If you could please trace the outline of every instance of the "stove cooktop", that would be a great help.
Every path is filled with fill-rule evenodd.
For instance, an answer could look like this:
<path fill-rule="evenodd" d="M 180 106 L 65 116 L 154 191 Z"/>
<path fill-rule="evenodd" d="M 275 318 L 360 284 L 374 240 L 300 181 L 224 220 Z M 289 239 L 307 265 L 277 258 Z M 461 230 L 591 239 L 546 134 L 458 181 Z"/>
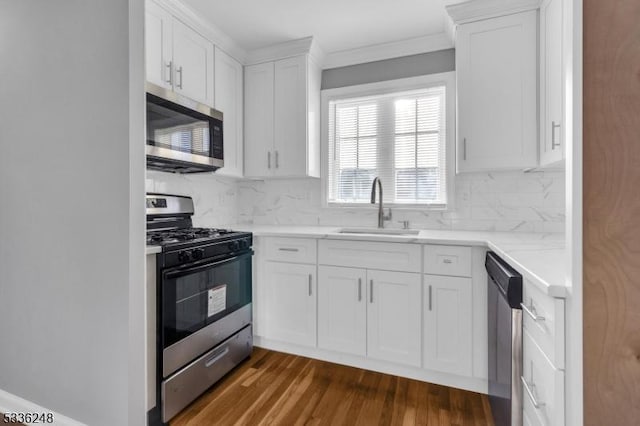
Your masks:
<path fill-rule="evenodd" d="M 186 228 L 182 229 L 162 230 L 148 231 L 146 241 L 147 245 L 158 245 L 162 246 L 180 243 L 192 242 L 213 241 L 231 236 L 234 234 L 238 234 L 238 232 L 226 229 L 206 228 Z"/>

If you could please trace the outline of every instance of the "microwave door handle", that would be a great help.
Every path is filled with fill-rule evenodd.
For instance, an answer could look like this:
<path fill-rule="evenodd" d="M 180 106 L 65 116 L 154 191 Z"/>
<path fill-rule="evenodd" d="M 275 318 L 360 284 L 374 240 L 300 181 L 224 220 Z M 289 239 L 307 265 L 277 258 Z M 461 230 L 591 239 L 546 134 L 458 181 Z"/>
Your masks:
<path fill-rule="evenodd" d="M 243 254 L 219 261 L 202 264 L 195 265 L 187 268 L 179 268 L 170 270 L 164 273 L 164 278 L 168 279 L 177 278 L 199 272 L 208 269 L 226 264 L 231 262 L 236 261 L 243 257 L 250 256 L 254 254 L 253 249 L 248 252 Z"/>

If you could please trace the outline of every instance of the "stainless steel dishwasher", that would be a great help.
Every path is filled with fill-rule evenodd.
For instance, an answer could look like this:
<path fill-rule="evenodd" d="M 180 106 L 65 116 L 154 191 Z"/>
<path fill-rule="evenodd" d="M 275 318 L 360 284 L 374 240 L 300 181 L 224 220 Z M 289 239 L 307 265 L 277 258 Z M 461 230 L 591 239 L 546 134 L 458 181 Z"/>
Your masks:
<path fill-rule="evenodd" d="M 520 305 L 522 301 L 522 276 L 493 252 L 487 252 L 485 264 L 488 275 L 488 389 L 490 405 L 496 426 L 521 426 L 523 421 L 522 416 L 522 387 L 520 381 L 522 373 L 522 313 Z"/>

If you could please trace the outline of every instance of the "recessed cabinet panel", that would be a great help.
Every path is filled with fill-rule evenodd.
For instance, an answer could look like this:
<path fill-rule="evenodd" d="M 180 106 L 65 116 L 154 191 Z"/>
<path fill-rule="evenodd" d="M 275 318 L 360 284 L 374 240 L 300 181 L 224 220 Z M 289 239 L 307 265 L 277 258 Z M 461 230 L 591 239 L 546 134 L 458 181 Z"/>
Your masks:
<path fill-rule="evenodd" d="M 158 6 L 153 2 L 147 2 L 146 6 L 145 23 L 145 44 L 146 70 L 147 80 L 152 83 L 167 88 L 171 88 L 172 82 L 172 18 L 170 14 Z"/>
<path fill-rule="evenodd" d="M 367 305 L 366 270 L 351 268 L 320 266 L 318 274 L 318 344 L 320 348 L 364 356 L 366 355 L 367 318 L 366 311 Z"/>
<path fill-rule="evenodd" d="M 472 293 L 472 279 L 466 278 L 428 275 L 424 275 L 424 282 L 424 368 L 466 376 L 472 376 L 472 305 L 471 301 Z"/>
<path fill-rule="evenodd" d="M 464 24 L 458 27 L 456 35 L 456 60 L 458 93 L 458 125 L 457 142 L 458 172 L 517 169 L 537 166 L 537 17 L 535 11 L 531 11 Z"/>
<path fill-rule="evenodd" d="M 368 287 L 367 332 L 367 355 L 372 358 L 419 367 L 421 363 L 421 324 L 419 320 L 421 316 L 421 274 L 367 270 Z"/>
<path fill-rule="evenodd" d="M 268 62 L 263 64 L 253 65 L 245 67 L 245 177 L 263 177 L 272 175 L 275 168 L 274 139 L 274 121 L 273 117 L 274 97 L 274 62 Z"/>
<path fill-rule="evenodd" d="M 189 27 L 174 19 L 173 32 L 174 81 L 174 90 L 190 98 L 212 106 L 214 105 L 213 69 L 214 61 L 214 45 Z"/>
<path fill-rule="evenodd" d="M 301 345 L 316 347 L 316 306 L 317 294 L 316 265 L 295 264 L 275 262 L 265 262 L 265 276 L 261 278 L 261 283 L 266 286 L 266 308 L 263 316 L 266 322 L 265 327 L 265 338 Z"/>
<path fill-rule="evenodd" d="M 223 123 L 224 141 L 224 167 L 218 170 L 216 174 L 223 174 L 228 176 L 243 177 L 243 91 L 243 68 L 241 64 L 216 46 L 214 60 L 214 80 L 215 108 L 223 113 L 224 119 Z"/>
<path fill-rule="evenodd" d="M 352 267 L 356 267 L 407 272 L 421 272 L 421 247 L 416 244 L 408 244 L 373 242 L 336 240 L 319 240 L 319 264 Z"/>

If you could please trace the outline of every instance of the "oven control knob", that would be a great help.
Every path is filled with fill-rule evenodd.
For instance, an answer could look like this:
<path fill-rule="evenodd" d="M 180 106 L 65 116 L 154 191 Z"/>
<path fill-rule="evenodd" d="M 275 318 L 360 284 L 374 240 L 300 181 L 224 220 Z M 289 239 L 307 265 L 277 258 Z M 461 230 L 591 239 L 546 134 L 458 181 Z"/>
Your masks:
<path fill-rule="evenodd" d="M 239 241 L 233 241 L 229 243 L 228 246 L 232 251 L 236 251 L 240 248 L 240 244 Z"/>
<path fill-rule="evenodd" d="M 241 240 L 241 248 L 245 249 L 249 247 L 249 243 L 248 240 L 243 240 L 245 239 Z"/>
<path fill-rule="evenodd" d="M 186 262 L 191 260 L 192 257 L 192 253 L 189 251 L 180 251 L 178 255 L 178 260 L 182 262 Z"/>
<path fill-rule="evenodd" d="M 193 258 L 196 260 L 202 259 L 204 257 L 205 251 L 204 249 L 200 248 L 198 249 L 194 249 L 192 253 Z"/>

